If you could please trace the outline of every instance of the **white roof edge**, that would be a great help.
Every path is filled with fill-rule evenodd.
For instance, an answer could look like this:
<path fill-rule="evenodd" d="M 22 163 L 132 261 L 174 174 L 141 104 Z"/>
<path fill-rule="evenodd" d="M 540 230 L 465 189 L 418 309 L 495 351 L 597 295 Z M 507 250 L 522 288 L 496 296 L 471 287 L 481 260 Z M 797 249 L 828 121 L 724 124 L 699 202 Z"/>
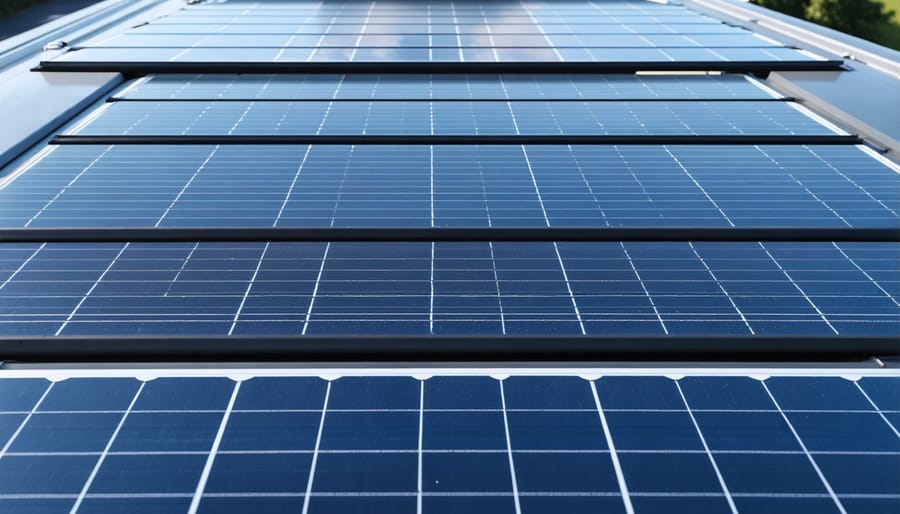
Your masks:
<path fill-rule="evenodd" d="M 800 26 L 796 23 L 792 24 L 768 15 L 758 10 L 753 10 L 735 3 L 722 0 L 684 0 L 688 4 L 693 4 L 777 33 L 838 56 L 847 56 L 872 68 L 900 80 L 900 62 L 854 45 L 848 42 L 839 40 Z"/>

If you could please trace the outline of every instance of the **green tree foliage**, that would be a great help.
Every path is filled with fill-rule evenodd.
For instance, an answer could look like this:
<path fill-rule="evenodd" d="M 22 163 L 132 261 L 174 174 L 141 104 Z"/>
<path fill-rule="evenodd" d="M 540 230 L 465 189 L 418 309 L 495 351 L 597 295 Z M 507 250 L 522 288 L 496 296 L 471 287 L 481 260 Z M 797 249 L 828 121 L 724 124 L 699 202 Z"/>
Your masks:
<path fill-rule="evenodd" d="M 810 0 L 752 0 L 755 4 L 799 18 L 804 18 L 809 1 Z"/>
<path fill-rule="evenodd" d="M 16 13 L 33 4 L 39 3 L 44 0 L 0 0 L 0 16 L 8 16 Z"/>
<path fill-rule="evenodd" d="M 879 1 L 867 0 L 811 0 L 804 13 L 807 19 L 816 23 L 827 26 L 846 33 L 868 38 L 876 36 L 878 27 L 884 23 L 889 23 L 893 15 L 893 11 L 885 12 L 883 4 Z"/>

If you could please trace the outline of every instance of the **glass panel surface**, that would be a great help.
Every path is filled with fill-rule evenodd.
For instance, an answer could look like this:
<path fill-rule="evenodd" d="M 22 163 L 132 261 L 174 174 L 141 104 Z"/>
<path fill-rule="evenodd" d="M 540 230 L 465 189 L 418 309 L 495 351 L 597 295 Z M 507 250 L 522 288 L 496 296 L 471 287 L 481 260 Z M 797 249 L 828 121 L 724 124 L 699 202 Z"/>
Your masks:
<path fill-rule="evenodd" d="M 5 245 L 0 247 L 5 278 L 0 291 L 0 333 L 5 335 L 272 334 L 300 335 L 449 334 L 490 335 L 768 335 L 900 334 L 897 292 L 900 282 L 896 243 L 491 243 L 170 243 Z"/>
<path fill-rule="evenodd" d="M 449 75 L 368 75 L 155 75 L 115 97 L 128 99 L 179 100 L 210 100 L 217 99 L 240 100 L 430 100 L 468 100 L 624 100 L 631 99 L 654 100 L 716 99 L 757 100 L 776 98 L 778 94 L 758 86 L 758 82 L 743 75 L 703 76 L 576 75 L 567 74 Z"/>
<path fill-rule="evenodd" d="M 217 146 L 61 145 L 0 187 L 0 227 L 204 227 L 209 226 L 330 227 L 606 227 L 694 226 L 699 227 L 900 227 L 900 198 L 895 171 L 853 146 L 662 146 L 532 145 L 460 146 L 344 145 Z"/>
<path fill-rule="evenodd" d="M 85 135 L 459 135 L 815 135 L 833 135 L 834 131 L 786 102 L 704 101 L 667 102 L 535 101 L 480 102 L 464 101 L 290 101 L 257 102 L 247 101 L 115 102 L 75 133 Z"/>
<path fill-rule="evenodd" d="M 879 390 L 898 388 L 897 376 L 867 376 L 857 383 L 823 372 L 797 376 L 776 372 L 764 380 L 734 371 L 699 373 L 676 369 L 678 380 L 663 376 L 664 370 L 598 370 L 593 381 L 568 373 L 529 375 L 506 369 L 500 381 L 475 368 L 456 375 L 441 369 L 429 370 L 429 379 L 411 378 L 406 370 L 388 370 L 392 376 L 337 374 L 325 380 L 310 373 L 259 374 L 241 369 L 241 383 L 219 376 L 179 376 L 170 370 L 148 382 L 128 376 L 104 378 L 73 370 L 74 377 L 47 381 L 39 377 L 0 378 L 0 390 L 30 389 L 33 382 L 42 382 L 43 400 L 32 400 L 35 412 L 26 419 L 19 409 L 0 411 L 0 419 L 16 417 L 18 430 L 0 439 L 7 449 L 0 463 L 0 504 L 6 512 L 44 512 L 48 509 L 131 510 L 137 496 L 142 512 L 185 510 L 192 500 L 199 501 L 200 511 L 252 510 L 266 513 L 293 510 L 359 508 L 414 513 L 419 499 L 425 513 L 464 508 L 475 511 L 514 512 L 514 502 L 531 509 L 563 508 L 572 513 L 625 512 L 625 505 L 647 509 L 663 497 L 667 508 L 727 509 L 729 500 L 743 510 L 790 508 L 792 512 L 833 512 L 863 508 L 886 512 L 900 507 L 900 454 L 894 413 L 874 398 Z M 196 443 L 196 451 L 157 445 L 158 441 L 180 441 Z M 118 402 L 84 402 L 85 396 L 116 397 Z M 820 400 L 834 394 L 854 410 Z M 73 432 L 70 422 L 74 418 L 93 420 Z M 206 462 L 210 473 L 200 479 Z"/>

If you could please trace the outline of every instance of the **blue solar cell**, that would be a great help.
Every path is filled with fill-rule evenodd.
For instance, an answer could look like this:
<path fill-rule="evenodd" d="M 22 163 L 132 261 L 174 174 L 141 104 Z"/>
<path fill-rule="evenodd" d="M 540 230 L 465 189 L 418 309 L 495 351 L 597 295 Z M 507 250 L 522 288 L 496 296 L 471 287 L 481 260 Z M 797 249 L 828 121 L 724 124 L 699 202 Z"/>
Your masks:
<path fill-rule="evenodd" d="M 4 454 L 0 462 L 0 495 L 34 495 L 49 494 L 72 495 L 72 498 L 79 493 L 91 473 L 96 461 L 96 456 L 88 455 L 53 455 L 25 456 Z M 18 507 L 24 510 L 32 506 L 27 502 L 21 502 Z"/>
<path fill-rule="evenodd" d="M 112 450 L 119 451 L 149 452 L 154 451 L 207 451 L 211 446 L 221 422 L 222 414 L 218 412 L 130 412 L 121 427 Z M 117 420 L 121 417 L 116 415 Z"/>
<path fill-rule="evenodd" d="M 698 496 L 702 494 L 709 495 L 721 493 L 722 489 L 708 456 L 701 453 L 661 453 L 623 453 L 619 454 L 624 478 L 629 486 L 629 491 L 636 493 L 658 492 L 662 490 L 674 493 L 693 493 Z M 640 497 L 631 499 L 636 504 L 640 501 Z M 713 504 L 724 504 L 723 500 L 713 502 Z M 664 422 L 664 418 L 658 421 Z"/>
<path fill-rule="evenodd" d="M 226 454 L 217 456 L 206 486 L 206 492 L 211 494 L 220 493 L 286 493 L 303 494 L 306 490 L 312 457 L 311 454 L 281 453 L 273 454 Z"/>
<path fill-rule="evenodd" d="M 108 514 L 125 511 L 135 514 L 164 514 L 169 512 L 186 511 L 190 504 L 190 498 L 180 497 L 168 498 L 164 497 L 158 498 L 143 498 L 139 501 L 129 498 L 99 498 L 88 498 L 79 505 L 78 512 L 84 514 Z"/>
<path fill-rule="evenodd" d="M 115 378 L 86 380 L 74 378 L 53 383 L 40 405 L 38 412 L 67 411 L 124 411 L 132 401 L 140 386 L 140 382 L 132 379 Z"/>
<path fill-rule="evenodd" d="M 884 377 L 880 378 L 864 378 L 856 383 L 877 409 L 884 410 L 900 411 L 900 382 L 897 378 Z"/>
<path fill-rule="evenodd" d="M 92 491 L 97 493 L 124 494 L 145 492 L 163 496 L 174 493 L 193 493 L 199 480 L 207 458 L 205 454 L 161 454 L 139 455 L 118 454 L 107 456 L 91 484 Z"/>
<path fill-rule="evenodd" d="M 324 400 L 327 383 L 323 380 L 316 378 L 277 378 L 257 377 L 243 382 L 233 408 L 238 411 L 269 410 L 321 410 Z"/>
<path fill-rule="evenodd" d="M 0 411 L 15 411 L 26 412 L 32 410 L 47 390 L 50 385 L 48 381 L 41 379 L 15 380 L 0 379 Z"/>
<path fill-rule="evenodd" d="M 412 492 L 416 490 L 417 468 L 417 458 L 415 454 L 403 453 L 324 453 L 319 455 L 312 488 L 314 492 L 348 493 L 357 491 L 376 492 Z"/>
<path fill-rule="evenodd" d="M 229 379 L 217 378 L 196 379 L 162 378 L 146 382 L 137 400 L 134 404 L 133 410 L 212 410 L 223 411 L 228 404 L 234 385 Z M 196 387 L 185 388 L 185 383 L 191 383 Z"/>
<path fill-rule="evenodd" d="M 512 490 L 508 456 L 504 453 L 441 453 L 441 454 L 424 454 L 422 467 L 423 479 L 423 488 L 425 492 L 440 493 L 465 492 L 472 493 L 507 492 Z"/>
<path fill-rule="evenodd" d="M 83 452 L 101 452 L 115 430 L 121 415 L 113 413 L 38 413 L 30 417 L 9 448 L 12 452 L 35 453 L 55 453 L 70 449 Z"/>

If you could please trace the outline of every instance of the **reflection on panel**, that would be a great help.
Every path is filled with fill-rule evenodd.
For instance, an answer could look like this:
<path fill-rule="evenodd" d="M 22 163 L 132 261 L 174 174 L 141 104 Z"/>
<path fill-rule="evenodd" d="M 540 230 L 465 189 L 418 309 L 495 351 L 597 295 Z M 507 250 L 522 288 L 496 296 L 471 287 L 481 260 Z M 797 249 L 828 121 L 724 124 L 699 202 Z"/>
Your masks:
<path fill-rule="evenodd" d="M 285 2 L 276 5 L 256 4 L 191 6 L 120 34 L 94 41 L 51 62 L 64 63 L 281 63 L 421 62 L 426 63 L 500 62 L 507 63 L 545 62 L 648 63 L 659 64 L 683 61 L 722 63 L 775 63 L 782 61 L 805 64 L 822 59 L 678 5 L 625 4 L 627 9 L 585 2 L 560 7 L 557 3 L 527 3 L 503 1 L 465 3 L 441 2 L 411 9 L 397 4 L 376 1 L 366 6 L 352 4 Z"/>

